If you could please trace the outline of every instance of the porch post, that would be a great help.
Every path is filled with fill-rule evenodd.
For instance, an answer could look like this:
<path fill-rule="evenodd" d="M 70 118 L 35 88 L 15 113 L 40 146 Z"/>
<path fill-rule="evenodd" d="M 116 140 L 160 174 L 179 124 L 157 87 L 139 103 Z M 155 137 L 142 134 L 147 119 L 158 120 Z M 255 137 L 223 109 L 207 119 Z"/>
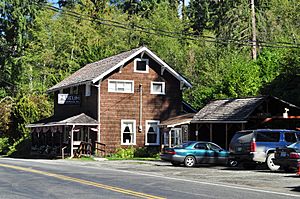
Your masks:
<path fill-rule="evenodd" d="M 226 122 L 225 127 L 225 135 L 226 133 L 225 142 L 225 148 L 228 149 L 228 127 Z"/>
<path fill-rule="evenodd" d="M 212 130 L 212 124 L 210 122 L 210 141 L 212 142 L 213 133 Z"/>
<path fill-rule="evenodd" d="M 75 127 L 75 125 L 73 125 L 71 131 L 71 157 L 72 159 L 74 155 L 73 148 L 73 131 Z"/>
<path fill-rule="evenodd" d="M 101 133 L 100 129 L 101 125 L 100 123 L 101 111 L 101 83 L 102 79 L 100 79 L 98 85 L 98 110 L 97 112 L 98 116 L 97 120 L 98 118 L 98 129 L 97 142 L 100 142 L 101 140 Z"/>
<path fill-rule="evenodd" d="M 169 147 L 171 147 L 171 129 L 170 127 L 169 134 Z"/>

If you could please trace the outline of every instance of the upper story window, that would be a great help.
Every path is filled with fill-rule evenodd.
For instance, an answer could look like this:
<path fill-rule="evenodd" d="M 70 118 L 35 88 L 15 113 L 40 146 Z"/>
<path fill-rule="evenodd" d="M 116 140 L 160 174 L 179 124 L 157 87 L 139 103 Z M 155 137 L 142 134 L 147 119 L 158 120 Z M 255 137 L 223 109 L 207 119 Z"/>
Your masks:
<path fill-rule="evenodd" d="M 78 86 L 73 86 L 75 87 L 71 87 L 70 90 L 70 94 L 74 94 L 77 95 L 78 93 Z"/>
<path fill-rule="evenodd" d="M 165 82 L 151 82 L 151 94 L 163 94 L 164 96 L 165 92 Z"/>
<path fill-rule="evenodd" d="M 138 58 L 134 60 L 134 72 L 144 73 L 148 73 L 149 71 L 149 60 L 147 59 L 142 59 Z"/>
<path fill-rule="evenodd" d="M 86 97 L 91 96 L 91 84 L 86 84 L 85 87 L 85 95 Z"/>
<path fill-rule="evenodd" d="M 112 92 L 127 93 L 134 93 L 134 81 L 132 80 L 108 80 L 108 92 Z"/>

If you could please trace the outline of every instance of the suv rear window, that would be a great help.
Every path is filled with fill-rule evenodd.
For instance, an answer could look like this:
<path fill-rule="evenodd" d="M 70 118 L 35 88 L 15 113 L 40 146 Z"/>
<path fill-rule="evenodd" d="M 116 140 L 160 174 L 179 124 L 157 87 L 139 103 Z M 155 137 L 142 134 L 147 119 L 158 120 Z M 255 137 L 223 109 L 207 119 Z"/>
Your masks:
<path fill-rule="evenodd" d="M 256 135 L 256 142 L 279 142 L 280 138 L 280 132 L 257 132 Z"/>
<path fill-rule="evenodd" d="M 231 143 L 247 143 L 252 141 L 253 136 L 253 132 L 251 131 L 243 131 L 239 132 L 236 132 L 232 139 L 231 138 Z"/>
<path fill-rule="evenodd" d="M 289 132 L 291 133 L 287 133 L 283 134 L 285 135 L 285 141 L 288 142 L 293 143 L 297 141 L 295 133 L 293 133 Z"/>

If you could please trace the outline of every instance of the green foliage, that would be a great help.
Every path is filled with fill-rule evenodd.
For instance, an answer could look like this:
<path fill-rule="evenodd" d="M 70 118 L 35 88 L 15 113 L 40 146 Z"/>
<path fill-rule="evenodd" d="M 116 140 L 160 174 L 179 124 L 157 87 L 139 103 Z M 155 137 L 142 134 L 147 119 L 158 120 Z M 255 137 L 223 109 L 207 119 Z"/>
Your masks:
<path fill-rule="evenodd" d="M 113 158 L 128 159 L 130 159 L 134 157 L 135 149 L 134 147 L 131 147 L 127 148 L 119 148 L 115 151 L 117 152 L 113 154 L 112 157 Z"/>
<path fill-rule="evenodd" d="M 151 148 L 153 147 L 138 147 L 140 148 L 136 148 L 136 150 L 134 152 L 134 157 L 138 157 L 142 158 L 147 157 L 156 158 L 159 154 L 159 148 L 155 147 Z"/>
<path fill-rule="evenodd" d="M 145 158 L 158 158 L 159 156 L 159 148 L 155 147 L 140 147 L 138 148 L 130 147 L 128 148 L 118 148 L 114 154 L 112 154 L 111 159 L 128 159 Z"/>
<path fill-rule="evenodd" d="M 49 88 L 86 64 L 93 62 L 142 45 L 146 45 L 168 64 L 192 82 L 194 88 L 184 91 L 184 99 L 197 108 L 201 108 L 208 102 L 214 99 L 271 94 L 283 98 L 291 103 L 300 104 L 299 93 L 299 48 L 294 49 L 286 48 L 274 48 L 279 45 L 298 44 L 300 37 L 299 9 L 300 1 L 296 0 L 265 0 L 255 1 L 257 27 L 257 36 L 260 46 L 257 62 L 250 59 L 251 20 L 249 2 L 244 0 L 226 1 L 191 0 L 187 13 L 188 18 L 180 18 L 178 12 L 179 1 L 169 0 L 148 0 L 138 1 L 108 0 L 104 1 L 74 0 L 59 1 L 63 9 L 81 14 L 68 15 L 64 12 L 55 12 L 45 7 L 45 0 L 8 0 L 0 2 L 0 129 L 8 139 L 8 143 L 13 146 L 11 152 L 17 150 L 28 137 L 28 130 L 25 125 L 51 115 L 52 107 L 50 103 L 54 99 L 49 99 L 42 94 Z M 118 149 L 119 157 L 130 157 L 136 154 L 140 156 L 153 155 L 148 149 L 141 148 L 136 151 L 132 149 Z M 199 35 L 199 38 L 191 40 L 187 39 L 191 34 Z M 209 41 L 214 37 L 218 38 L 217 43 Z M 111 21 L 115 21 L 114 25 L 107 26 Z M 6 98 L 13 100 L 2 100 Z"/>
<path fill-rule="evenodd" d="M 15 157 L 28 157 L 30 153 L 31 148 L 30 139 L 27 137 L 21 137 L 21 138 L 13 143 L 13 145 L 9 146 L 9 151 L 7 153 L 8 156 Z"/>
<path fill-rule="evenodd" d="M 9 148 L 9 138 L 7 137 L 4 137 L 0 138 L 0 154 L 6 154 L 8 152 Z"/>

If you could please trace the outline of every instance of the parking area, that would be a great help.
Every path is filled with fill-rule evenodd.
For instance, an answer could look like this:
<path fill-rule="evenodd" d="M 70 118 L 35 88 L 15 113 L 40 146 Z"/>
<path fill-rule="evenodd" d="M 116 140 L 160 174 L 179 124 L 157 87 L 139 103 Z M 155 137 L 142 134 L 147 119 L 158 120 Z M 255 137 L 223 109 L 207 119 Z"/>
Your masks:
<path fill-rule="evenodd" d="M 287 193 L 300 195 L 300 177 L 293 173 L 287 173 L 280 171 L 272 172 L 265 167 L 261 166 L 254 170 L 248 170 L 238 167 L 233 168 L 221 166 L 210 166 L 202 165 L 191 168 L 189 168 L 182 166 L 173 166 L 169 163 L 160 161 L 105 161 L 103 162 L 96 163 L 105 168 L 106 167 L 126 171 L 143 173 L 147 174 L 172 178 L 177 178 L 202 182 L 213 183 L 237 186 L 248 187 L 263 190 Z"/>

